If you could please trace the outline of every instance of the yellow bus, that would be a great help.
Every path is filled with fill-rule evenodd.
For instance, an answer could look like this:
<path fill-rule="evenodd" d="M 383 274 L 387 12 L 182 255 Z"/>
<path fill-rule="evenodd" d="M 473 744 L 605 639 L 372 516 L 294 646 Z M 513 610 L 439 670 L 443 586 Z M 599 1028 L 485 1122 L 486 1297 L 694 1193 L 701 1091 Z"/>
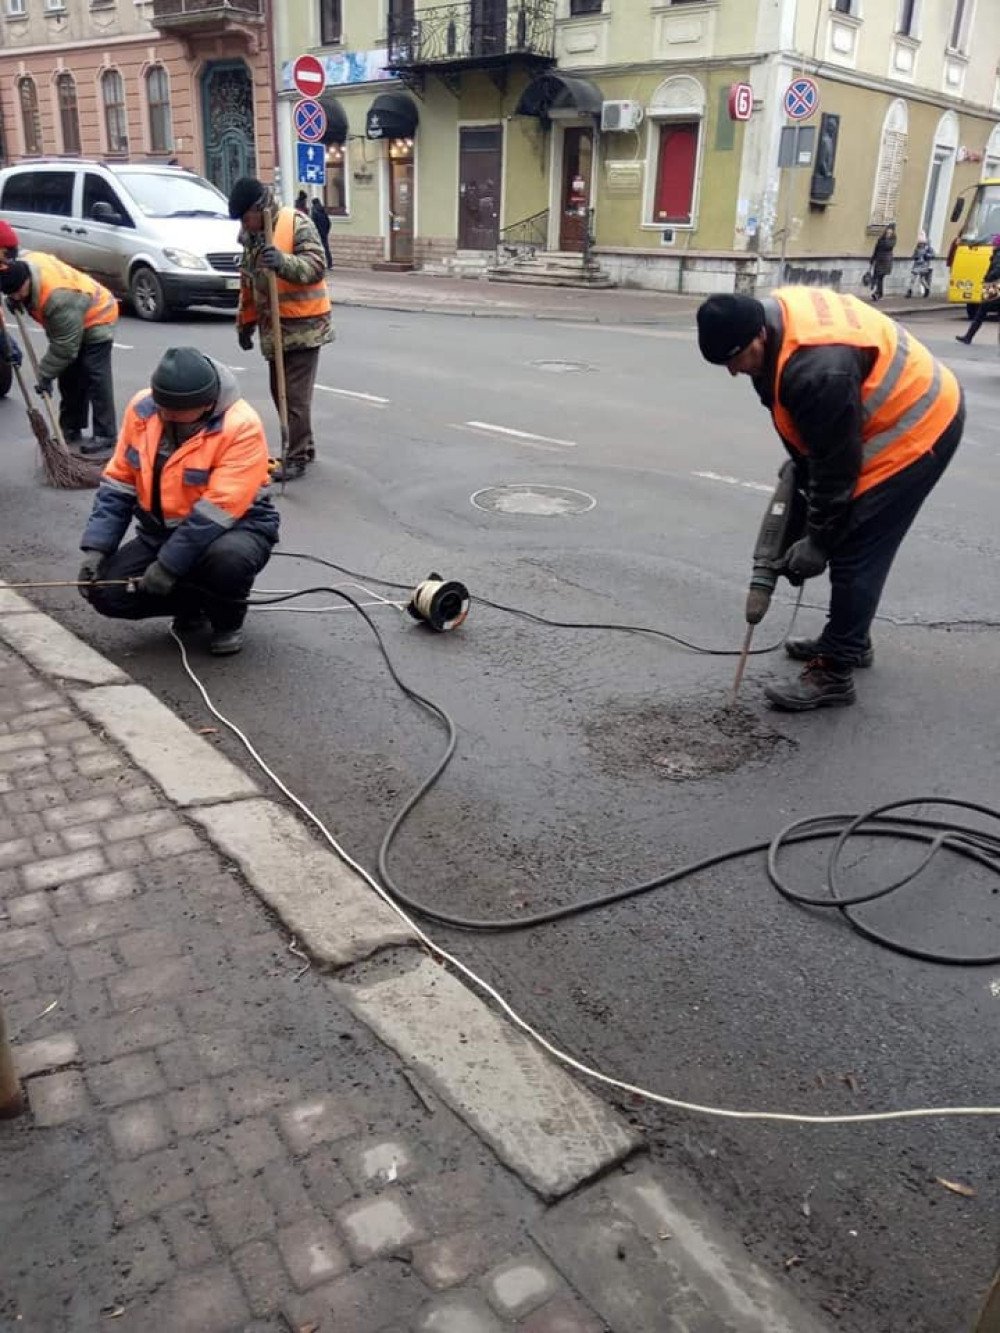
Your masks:
<path fill-rule="evenodd" d="M 982 299 L 981 285 L 992 254 L 991 237 L 1000 234 L 1000 178 L 987 178 L 958 197 L 950 220 L 957 224 L 961 221 L 969 202 L 966 221 L 959 234 L 952 243 L 948 256 L 950 277 L 949 286 L 949 302 L 965 305 L 971 319 Z M 963 197 L 971 193 L 971 201 Z"/>

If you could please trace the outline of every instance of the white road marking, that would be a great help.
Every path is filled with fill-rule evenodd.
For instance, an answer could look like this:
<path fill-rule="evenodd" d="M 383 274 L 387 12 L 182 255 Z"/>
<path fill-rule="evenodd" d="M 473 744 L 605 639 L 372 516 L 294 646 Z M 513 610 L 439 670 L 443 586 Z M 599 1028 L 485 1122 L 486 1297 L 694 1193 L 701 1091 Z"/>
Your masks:
<path fill-rule="evenodd" d="M 115 341 L 114 340 L 113 345 L 114 349 L 123 350 L 134 350 L 134 345 L 125 344 Z"/>
<path fill-rule="evenodd" d="M 364 402 L 374 407 L 383 407 L 389 405 L 390 399 L 363 392 L 354 391 L 317 384 L 317 389 Z"/>
<path fill-rule="evenodd" d="M 462 429 L 466 428 L 511 437 L 523 442 L 533 444 L 555 446 L 563 448 L 577 448 L 576 442 L 550 437 L 490 423 L 479 421 L 469 421 L 456 428 Z"/>
<path fill-rule="evenodd" d="M 770 484 L 743 480 L 737 477 L 725 474 L 720 474 L 710 471 L 696 471 L 692 475 L 699 478 L 723 483 L 763 493 L 772 493 L 775 487 Z"/>
<path fill-rule="evenodd" d="M 994 979 L 989 984 L 989 989 L 993 998 L 1000 998 L 1000 979 Z"/>

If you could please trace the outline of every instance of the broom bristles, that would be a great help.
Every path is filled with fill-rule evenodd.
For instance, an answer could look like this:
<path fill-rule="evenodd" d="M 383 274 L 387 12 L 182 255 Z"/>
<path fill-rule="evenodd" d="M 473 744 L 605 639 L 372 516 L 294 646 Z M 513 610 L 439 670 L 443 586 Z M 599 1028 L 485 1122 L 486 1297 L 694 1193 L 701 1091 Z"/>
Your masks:
<path fill-rule="evenodd" d="M 104 464 L 71 454 L 46 432 L 43 437 L 39 435 L 39 443 L 45 479 L 50 486 L 61 489 L 92 489 L 98 487 L 104 468 Z"/>

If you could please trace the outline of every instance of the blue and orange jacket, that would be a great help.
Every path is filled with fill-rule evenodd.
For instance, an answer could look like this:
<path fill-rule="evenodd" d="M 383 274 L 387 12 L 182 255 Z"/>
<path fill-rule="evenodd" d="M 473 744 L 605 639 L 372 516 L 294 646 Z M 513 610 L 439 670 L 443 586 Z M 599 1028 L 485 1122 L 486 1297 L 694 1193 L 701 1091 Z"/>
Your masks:
<path fill-rule="evenodd" d="M 268 449 L 264 428 L 256 411 L 240 397 L 235 377 L 225 366 L 213 361 L 220 380 L 220 394 L 214 410 L 201 430 L 169 454 L 160 473 L 159 512 L 154 512 L 154 468 L 164 429 L 149 389 L 134 396 L 127 409 L 115 453 L 105 469 L 80 547 L 111 553 L 118 548 L 134 516 L 142 536 L 158 546 L 157 559 L 173 574 L 182 579 L 199 561 L 213 541 L 234 527 L 249 529 L 277 542 L 280 519 L 269 497 Z"/>

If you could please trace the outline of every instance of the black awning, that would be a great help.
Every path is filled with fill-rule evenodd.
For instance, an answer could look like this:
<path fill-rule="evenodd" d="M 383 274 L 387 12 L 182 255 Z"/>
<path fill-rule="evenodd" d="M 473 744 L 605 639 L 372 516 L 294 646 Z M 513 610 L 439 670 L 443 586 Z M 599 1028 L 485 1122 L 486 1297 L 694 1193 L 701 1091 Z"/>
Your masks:
<path fill-rule="evenodd" d="M 589 80 L 571 77 L 555 71 L 550 71 L 534 79 L 522 92 L 514 114 L 547 118 L 552 110 L 575 109 L 583 114 L 600 115 L 604 98 L 599 88 Z"/>
<path fill-rule="evenodd" d="M 326 115 L 327 127 L 322 141 L 325 146 L 344 144 L 348 137 L 348 120 L 347 115 L 340 101 L 332 94 L 325 91 L 318 99 Z"/>
<path fill-rule="evenodd" d="M 413 99 L 404 93 L 388 92 L 376 96 L 368 111 L 366 122 L 366 138 L 375 140 L 413 137 L 418 124 L 418 109 Z"/>

